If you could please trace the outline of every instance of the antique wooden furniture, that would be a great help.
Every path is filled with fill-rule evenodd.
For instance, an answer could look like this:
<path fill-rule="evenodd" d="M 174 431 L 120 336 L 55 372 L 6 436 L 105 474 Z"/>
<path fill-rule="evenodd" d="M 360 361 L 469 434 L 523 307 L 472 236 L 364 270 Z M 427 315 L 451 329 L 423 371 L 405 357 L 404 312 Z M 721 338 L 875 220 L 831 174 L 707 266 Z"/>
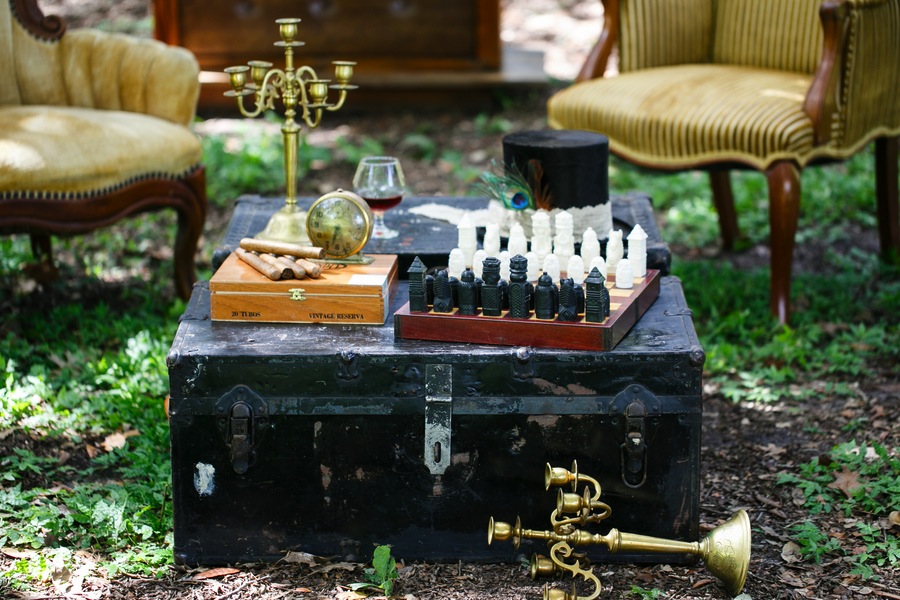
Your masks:
<path fill-rule="evenodd" d="M 898 214 L 898 138 L 900 123 L 900 0 L 687 0 L 673 3 L 657 0 L 604 0 L 605 23 L 602 35 L 588 57 L 574 85 L 550 98 L 548 112 L 551 127 L 596 131 L 608 135 L 612 152 L 628 161 L 649 168 L 675 170 L 701 167 L 709 169 L 724 247 L 731 249 L 739 231 L 727 169 L 752 167 L 765 173 L 768 180 L 771 242 L 771 311 L 782 323 L 789 319 L 791 264 L 800 200 L 800 169 L 820 162 L 845 159 L 875 142 L 877 209 L 882 252 L 887 258 L 900 252 L 900 218 Z M 619 76 L 602 78 L 613 47 L 619 48 Z"/>
<path fill-rule="evenodd" d="M 29 233 L 35 254 L 51 258 L 51 236 L 83 234 L 141 212 L 169 208 L 177 210 L 178 226 L 174 255 L 175 291 L 187 299 L 194 281 L 194 257 L 206 214 L 205 170 L 201 163 L 200 142 L 190 129 L 199 90 L 197 63 L 188 51 L 155 41 L 91 30 L 67 31 L 60 18 L 43 15 L 34 0 L 5 0 L 0 5 L 0 126 L 0 233 Z"/>
<path fill-rule="evenodd" d="M 330 72 L 329 62 L 337 58 L 358 61 L 354 82 L 360 84 L 349 105 L 357 109 L 377 104 L 409 103 L 415 99 L 430 101 L 438 93 L 472 84 L 483 75 L 500 73 L 499 0 L 415 0 L 322 0 L 250 2 L 243 0 L 216 0 L 205 2 L 182 0 L 155 0 L 155 35 L 159 40 L 187 48 L 196 55 L 203 71 L 200 105 L 203 111 L 234 111 L 232 98 L 227 100 L 221 94 L 230 88 L 221 70 L 227 66 L 244 64 L 250 59 L 266 60 L 279 65 L 283 60 L 283 52 L 273 46 L 272 39 L 277 33 L 275 19 L 286 17 L 301 18 L 298 36 L 306 44 L 297 50 L 298 64 L 309 64 L 319 72 Z"/>

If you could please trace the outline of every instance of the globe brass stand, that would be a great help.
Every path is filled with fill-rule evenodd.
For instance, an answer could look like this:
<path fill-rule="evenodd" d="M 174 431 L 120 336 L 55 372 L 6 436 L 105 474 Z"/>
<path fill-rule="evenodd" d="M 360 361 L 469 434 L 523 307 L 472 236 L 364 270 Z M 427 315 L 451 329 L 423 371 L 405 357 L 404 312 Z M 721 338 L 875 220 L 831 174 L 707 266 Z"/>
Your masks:
<path fill-rule="evenodd" d="M 621 532 L 614 528 L 604 535 L 591 533 L 585 530 L 585 526 L 599 523 L 611 515 L 611 508 L 600 500 L 601 487 L 595 479 L 578 472 L 577 463 L 573 462 L 571 470 L 545 466 L 545 488 L 560 487 L 571 484 L 571 494 L 558 489 L 557 506 L 550 516 L 552 530 L 532 530 L 523 528 L 518 517 L 514 526 L 489 519 L 488 542 L 511 540 L 517 549 L 523 539 L 547 540 L 550 558 L 536 554 L 531 557 L 530 572 L 532 579 L 569 571 L 573 577 L 579 576 L 593 584 L 594 592 L 588 596 L 578 596 L 574 583 L 571 593 L 544 585 L 543 600 L 594 600 L 599 596 L 601 589 L 600 581 L 593 573 L 586 555 L 575 552 L 576 546 L 605 545 L 610 552 L 631 551 L 690 554 L 699 556 L 713 574 L 723 582 L 728 592 L 733 596 L 739 594 L 745 582 L 749 564 L 751 538 L 749 520 L 746 511 L 740 510 L 725 523 L 713 530 L 700 542 L 686 542 Z M 578 493 L 578 487 L 584 483 L 583 493 Z"/>
<path fill-rule="evenodd" d="M 233 90 L 224 92 L 226 97 L 236 97 L 241 114 L 252 119 L 268 110 L 274 110 L 274 99 L 282 97 L 285 119 L 281 129 L 283 137 L 286 184 L 285 206 L 273 215 L 267 226 L 257 237 L 270 240 L 304 244 L 310 243 L 306 230 L 306 212 L 297 207 L 297 157 L 300 126 L 295 119 L 298 105 L 301 110 L 300 118 L 310 128 L 317 128 L 324 111 L 337 111 L 343 106 L 348 91 L 358 87 L 349 84 L 356 62 L 334 61 L 336 84 L 329 85 L 330 80 L 320 79 L 310 66 L 295 68 L 293 62 L 293 49 L 305 43 L 295 40 L 300 19 L 295 18 L 276 19 L 281 38 L 275 45 L 284 48 L 285 66 L 284 70 L 271 68 L 273 63 L 265 61 L 251 61 L 246 65 L 225 68 Z M 327 101 L 329 87 L 340 92 L 337 101 L 331 104 Z M 253 110 L 246 110 L 243 97 L 254 95 Z M 252 82 L 245 81 L 249 70 Z"/>

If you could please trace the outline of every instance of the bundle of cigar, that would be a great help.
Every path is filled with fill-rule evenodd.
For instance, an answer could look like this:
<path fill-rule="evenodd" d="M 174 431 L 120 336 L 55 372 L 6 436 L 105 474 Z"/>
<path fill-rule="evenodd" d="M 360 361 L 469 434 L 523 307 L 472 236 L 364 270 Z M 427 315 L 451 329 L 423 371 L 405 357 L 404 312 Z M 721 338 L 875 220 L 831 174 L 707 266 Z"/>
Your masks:
<path fill-rule="evenodd" d="M 234 251 L 238 258 L 268 278 L 274 281 L 286 279 L 320 278 L 322 271 L 321 266 L 307 259 L 322 259 L 325 255 L 324 248 L 281 242 L 268 241 L 249 238 L 243 238 L 240 242 L 240 247 Z"/>

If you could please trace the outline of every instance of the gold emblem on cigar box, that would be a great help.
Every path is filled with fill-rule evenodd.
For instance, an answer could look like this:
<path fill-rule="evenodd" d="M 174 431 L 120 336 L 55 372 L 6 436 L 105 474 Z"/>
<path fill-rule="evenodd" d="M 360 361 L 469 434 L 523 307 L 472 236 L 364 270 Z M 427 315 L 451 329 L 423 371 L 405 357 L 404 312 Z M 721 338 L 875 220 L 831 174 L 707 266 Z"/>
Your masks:
<path fill-rule="evenodd" d="M 306 300 L 306 296 L 304 294 L 306 290 L 302 288 L 293 288 L 289 290 L 290 296 L 291 301 L 301 301 Z"/>

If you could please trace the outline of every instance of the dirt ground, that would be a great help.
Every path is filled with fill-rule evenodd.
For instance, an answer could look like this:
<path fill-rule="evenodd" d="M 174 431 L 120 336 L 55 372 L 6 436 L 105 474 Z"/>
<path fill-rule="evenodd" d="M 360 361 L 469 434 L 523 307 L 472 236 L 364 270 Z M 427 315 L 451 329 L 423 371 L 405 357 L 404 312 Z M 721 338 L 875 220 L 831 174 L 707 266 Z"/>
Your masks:
<path fill-rule="evenodd" d="M 720 390 L 709 384 L 704 391 L 701 479 L 701 530 L 707 532 L 743 507 L 750 515 L 753 534 L 751 564 L 742 600 L 900 598 L 900 572 L 882 569 L 878 580 L 863 581 L 849 574 L 849 567 L 839 560 L 816 564 L 796 562 L 787 549 L 790 527 L 808 519 L 808 511 L 798 506 L 793 489 L 776 484 L 779 472 L 791 471 L 849 438 L 848 430 L 864 422 L 866 438 L 891 447 L 899 446 L 900 385 L 891 365 L 884 365 L 881 374 L 854 383 L 853 396 L 832 396 L 823 381 L 821 394 L 810 399 L 759 405 L 727 401 Z M 173 567 L 165 579 L 124 578 L 86 581 L 78 598 L 224 600 L 228 598 L 280 599 L 284 598 L 345 600 L 358 597 L 345 586 L 361 579 L 363 565 L 282 563 L 273 565 L 236 565 L 225 571 Z M 504 4 L 503 38 L 547 51 L 546 70 L 560 77 L 571 77 L 599 28 L 599 0 L 505 0 Z M 513 561 L 508 564 L 402 564 L 394 596 L 408 600 L 515 600 L 540 598 L 542 582 L 530 582 L 526 566 Z M 689 600 L 730 598 L 706 568 L 662 565 L 596 565 L 595 570 L 604 585 L 600 598 L 641 598 L 630 592 L 633 586 L 662 590 L 661 598 Z M 41 3 L 46 11 L 68 17 L 71 23 L 90 25 L 107 18 L 146 17 L 149 3 L 139 0 L 47 0 Z M 432 115 L 448 138 L 439 142 L 469 154 L 500 148 L 500 135 L 475 137 L 472 117 Z M 411 127 L 417 118 L 414 112 L 398 116 L 347 120 L 359 135 Z M 446 174 L 440 164 L 429 163 L 406 168 L 416 179 L 410 183 L 422 193 L 439 193 Z M 542 127 L 543 106 L 539 103 L 507 115 L 518 129 Z M 204 243 L 214 244 L 227 217 L 227 211 L 212 211 Z M 747 250 L 738 260 L 748 263 L 767 264 L 766 248 Z M 327 189 L 336 174 L 318 173 L 320 185 Z M 50 592 L 19 596 L 33 599 L 66 597 Z M 811 245 L 797 252 L 814 258 L 822 250 Z M 557 581 L 556 586 L 571 590 L 571 579 Z"/>

